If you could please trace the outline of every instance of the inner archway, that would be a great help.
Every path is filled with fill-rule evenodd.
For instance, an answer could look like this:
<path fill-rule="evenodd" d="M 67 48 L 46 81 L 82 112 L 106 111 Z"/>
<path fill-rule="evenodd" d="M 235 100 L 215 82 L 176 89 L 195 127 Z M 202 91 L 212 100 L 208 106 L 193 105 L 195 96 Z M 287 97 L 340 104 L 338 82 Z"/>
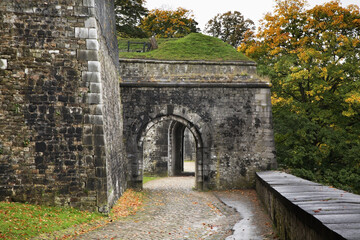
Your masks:
<path fill-rule="evenodd" d="M 189 129 L 183 124 L 176 121 L 172 121 L 169 127 L 169 143 L 168 147 L 169 151 L 168 154 L 169 158 L 169 162 L 168 175 L 171 176 L 184 176 L 189 175 L 195 176 L 196 162 L 196 156 L 193 160 L 193 166 L 190 166 L 189 162 L 185 162 L 187 156 L 190 149 L 195 149 L 196 152 L 196 146 L 195 141 L 191 142 L 189 140 L 191 135 L 193 140 L 194 139 L 193 135 Z"/>
<path fill-rule="evenodd" d="M 139 141 L 139 152 L 142 157 L 142 169 L 141 174 L 149 174 L 175 176 L 186 176 L 191 175 L 195 176 L 195 186 L 198 190 L 203 188 L 203 168 L 202 164 L 203 152 L 202 142 L 199 131 L 197 129 L 192 123 L 181 117 L 177 116 L 164 116 L 153 120 L 147 124 Z M 188 169 L 183 162 L 187 159 L 192 160 L 193 167 Z M 167 155 L 165 152 L 165 148 L 167 148 Z"/>
<path fill-rule="evenodd" d="M 184 138 L 183 143 L 184 143 L 183 147 L 184 159 L 184 172 L 191 172 L 190 169 L 195 169 L 196 151 L 196 145 L 194 136 L 188 128 L 186 128 L 184 132 Z"/>

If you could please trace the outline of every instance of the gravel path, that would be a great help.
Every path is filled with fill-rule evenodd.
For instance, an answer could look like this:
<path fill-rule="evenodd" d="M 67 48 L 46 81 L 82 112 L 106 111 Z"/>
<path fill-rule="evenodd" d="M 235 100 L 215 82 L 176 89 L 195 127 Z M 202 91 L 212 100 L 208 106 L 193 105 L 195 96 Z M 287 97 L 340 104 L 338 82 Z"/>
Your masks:
<path fill-rule="evenodd" d="M 144 210 L 139 212 L 135 215 L 119 221 L 109 224 L 103 228 L 80 236 L 76 239 L 129 239 L 133 240 L 138 239 L 207 239 L 245 239 L 233 234 L 233 226 L 241 220 L 240 214 L 233 208 L 226 205 L 219 199 L 232 199 L 242 193 L 238 192 L 197 192 L 192 190 L 195 181 L 194 177 L 169 177 L 151 181 L 144 185 L 144 189 L 148 194 L 149 199 L 145 204 Z M 261 230 L 257 231 L 251 231 L 251 235 L 255 239 L 268 239 L 266 233 L 272 230 L 267 227 L 265 231 Z M 264 225 L 264 221 L 253 221 Z M 252 202 L 251 197 L 247 199 Z M 241 227 L 237 229 L 242 231 Z"/>

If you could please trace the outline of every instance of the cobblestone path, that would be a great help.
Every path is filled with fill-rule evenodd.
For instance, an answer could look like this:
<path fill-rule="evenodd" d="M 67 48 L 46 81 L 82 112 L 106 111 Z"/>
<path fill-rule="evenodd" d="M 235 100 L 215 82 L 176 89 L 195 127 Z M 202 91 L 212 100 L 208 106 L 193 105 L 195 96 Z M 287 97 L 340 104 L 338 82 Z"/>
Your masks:
<path fill-rule="evenodd" d="M 194 177 L 169 177 L 151 181 L 144 185 L 144 189 L 148 194 L 149 199 L 145 204 L 144 210 L 139 212 L 135 215 L 119 221 L 110 224 L 101 229 L 80 236 L 76 239 L 129 239 L 133 240 L 142 239 L 214 239 L 224 239 L 233 233 L 233 227 L 241 218 L 239 213 L 233 208 L 226 206 L 213 192 L 197 192 L 192 190 L 195 181 Z M 227 239 L 239 239 L 231 237 Z M 255 239 L 265 239 L 260 237 Z"/>
<path fill-rule="evenodd" d="M 228 207 L 222 203 L 211 193 L 191 191 L 195 181 L 193 177 L 172 177 L 151 181 L 144 185 L 144 189 L 148 194 L 149 200 L 145 204 L 144 210 L 139 212 L 134 216 L 128 217 L 124 220 L 117 221 L 106 226 L 102 229 L 80 236 L 76 239 L 132 239 L 130 240 L 140 239 L 223 239 L 232 234 L 232 228 L 240 218 L 239 214 L 233 209 Z"/>

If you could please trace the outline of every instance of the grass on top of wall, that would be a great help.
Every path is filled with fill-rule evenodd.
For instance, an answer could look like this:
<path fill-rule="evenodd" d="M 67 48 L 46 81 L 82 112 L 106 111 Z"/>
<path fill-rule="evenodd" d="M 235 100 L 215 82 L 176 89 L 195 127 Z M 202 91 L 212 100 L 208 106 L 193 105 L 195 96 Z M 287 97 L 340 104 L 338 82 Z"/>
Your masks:
<path fill-rule="evenodd" d="M 200 33 L 192 33 L 182 38 L 165 41 L 159 41 L 159 48 L 148 52 L 119 52 L 119 58 L 146 59 L 171 60 L 195 60 L 218 61 L 252 61 L 230 45 L 217 38 L 204 35 Z M 123 48 L 124 40 L 119 46 Z M 146 39 L 142 40 L 146 42 Z"/>
<path fill-rule="evenodd" d="M 143 49 L 143 45 L 140 43 L 150 43 L 150 42 L 149 38 L 124 38 L 118 37 L 118 44 L 119 52 L 122 54 L 126 54 L 128 49 L 128 42 L 130 42 L 130 52 L 135 52 L 144 50 Z M 179 39 L 180 38 L 158 38 L 156 39 L 158 46 L 160 46 L 167 42 L 171 41 L 175 41 Z M 138 44 L 133 44 L 136 43 Z"/>

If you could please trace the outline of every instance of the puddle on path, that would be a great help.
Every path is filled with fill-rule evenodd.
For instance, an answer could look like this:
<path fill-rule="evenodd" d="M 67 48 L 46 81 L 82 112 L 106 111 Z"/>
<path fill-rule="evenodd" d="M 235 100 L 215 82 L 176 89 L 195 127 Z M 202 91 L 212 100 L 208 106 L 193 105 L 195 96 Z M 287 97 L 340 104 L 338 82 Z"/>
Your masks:
<path fill-rule="evenodd" d="M 221 199 L 225 204 L 234 208 L 240 213 L 242 219 L 233 227 L 234 232 L 232 236 L 227 237 L 226 240 L 238 240 L 242 239 L 246 240 L 253 239 L 263 239 L 263 238 L 257 230 L 256 227 L 253 222 L 254 218 L 253 213 L 250 209 L 251 209 L 251 205 L 250 207 L 249 204 L 243 202 L 237 201 L 232 200 L 227 198 L 221 198 Z"/>
<path fill-rule="evenodd" d="M 257 198 L 255 190 L 237 190 L 239 191 L 219 192 L 214 193 L 222 202 L 231 207 L 235 209 L 239 212 L 241 219 L 239 222 L 234 225 L 233 230 L 234 230 L 233 235 L 227 237 L 226 240 L 251 240 L 276 239 L 275 235 L 272 228 L 271 222 L 265 211 L 264 211 Z"/>

